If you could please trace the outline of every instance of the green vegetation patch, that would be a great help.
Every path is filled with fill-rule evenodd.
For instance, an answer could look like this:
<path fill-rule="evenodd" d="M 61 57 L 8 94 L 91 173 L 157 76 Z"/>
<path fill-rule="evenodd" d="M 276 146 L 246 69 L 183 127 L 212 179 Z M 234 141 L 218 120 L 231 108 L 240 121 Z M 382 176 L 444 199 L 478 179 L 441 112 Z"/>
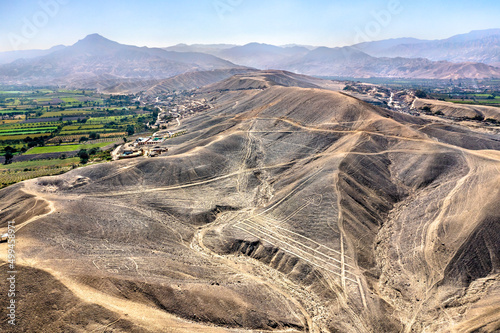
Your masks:
<path fill-rule="evenodd" d="M 132 120 L 136 116 L 132 116 L 128 115 L 130 116 L 116 116 L 106 117 L 90 118 L 87 122 L 87 123 L 92 124 L 102 124 L 110 122 L 118 122 L 122 119 L 127 118 Z"/>
<path fill-rule="evenodd" d="M 451 102 L 457 104 L 477 105 L 496 106 L 500 105 L 500 100 L 479 100 L 475 101 L 465 100 L 464 101 L 460 100 L 446 100 L 447 102 Z"/>
<path fill-rule="evenodd" d="M 0 133 L 0 140 L 5 136 L 11 136 L 22 135 L 41 134 L 47 134 L 53 132 L 49 130 L 38 130 L 36 131 L 30 131 L 14 132 Z"/>
<path fill-rule="evenodd" d="M 32 171 L 26 171 L 13 172 L 5 171 L 0 173 L 0 188 L 1 188 L 26 180 L 40 177 L 57 175 L 62 174 L 73 169 L 73 166 L 61 166 L 63 167 L 43 168 L 39 168 Z"/>
<path fill-rule="evenodd" d="M 52 153 L 65 152 L 77 151 L 83 149 L 101 148 L 106 146 L 110 144 L 110 142 L 103 142 L 95 144 L 67 145 L 54 146 L 40 147 L 36 147 L 26 152 L 25 155 L 40 154 Z"/>
<path fill-rule="evenodd" d="M 123 131 L 119 129 L 104 129 L 94 130 L 90 129 L 88 130 L 70 130 L 68 131 L 64 130 L 60 132 L 60 135 L 69 135 L 84 134 L 88 134 L 92 132 L 100 133 L 111 132 Z"/>
<path fill-rule="evenodd" d="M 95 112 L 92 110 L 67 110 L 65 111 L 51 111 L 43 113 L 41 117 L 43 118 L 56 117 L 68 116 L 75 115 L 83 115 Z"/>
<path fill-rule="evenodd" d="M 102 124 L 97 124 L 95 125 L 72 125 L 64 126 L 62 130 L 65 131 L 76 130 L 80 130 L 99 129 L 104 127 L 104 125 Z"/>
<path fill-rule="evenodd" d="M 6 165 L 0 164 L 0 170 L 14 170 L 30 168 L 50 167 L 54 167 L 68 165 L 75 163 L 76 165 L 79 161 L 79 157 L 74 158 L 60 159 L 40 160 L 36 160 L 20 162 L 16 162 Z"/>
<path fill-rule="evenodd" d="M 36 134 L 30 134 L 14 135 L 10 135 L 0 136 L 0 142 L 2 141 L 6 141 L 23 140 L 27 137 L 35 138 L 44 136 L 48 136 L 47 133 L 40 133 Z"/>
<path fill-rule="evenodd" d="M 79 103 L 79 100 L 75 99 L 77 98 L 69 97 L 60 97 L 60 99 L 66 103 Z"/>
<path fill-rule="evenodd" d="M 0 128 L 0 135 L 1 133 L 20 132 L 37 131 L 52 130 L 57 129 L 57 127 L 51 126 L 49 127 L 42 127 L 24 128 Z"/>
<path fill-rule="evenodd" d="M 49 122 L 26 123 L 17 123 L 1 125 L 0 128 L 4 129 L 7 128 L 17 129 L 24 128 L 35 128 L 48 127 L 52 127 L 57 125 L 61 122 L 53 122 L 47 121 Z"/>
<path fill-rule="evenodd" d="M 0 110 L 0 114 L 23 114 L 27 112 L 24 110 L 17 110 L 7 109 L 3 109 L 5 110 Z"/>

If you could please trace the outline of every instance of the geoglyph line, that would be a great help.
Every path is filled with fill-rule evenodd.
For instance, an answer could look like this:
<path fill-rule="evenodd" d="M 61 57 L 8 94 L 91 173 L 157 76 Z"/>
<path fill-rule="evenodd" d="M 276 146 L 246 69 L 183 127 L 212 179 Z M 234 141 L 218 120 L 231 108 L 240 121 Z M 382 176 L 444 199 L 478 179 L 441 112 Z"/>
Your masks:
<path fill-rule="evenodd" d="M 240 223 L 244 224 L 258 232 L 262 233 L 266 236 L 275 240 L 275 242 L 264 239 L 267 242 L 292 255 L 302 259 L 310 263 L 315 266 L 325 270 L 340 277 L 341 277 L 341 274 L 315 262 L 310 259 L 305 258 L 305 257 L 277 244 L 276 245 L 276 241 L 280 243 L 285 244 L 291 248 L 295 247 L 271 235 L 266 234 L 260 230 L 256 228 L 242 222 Z M 252 232 L 246 229 L 242 228 L 238 225 L 234 225 L 234 227 L 246 232 L 255 237 L 259 239 L 263 239 L 263 237 L 260 237 Z M 312 257 L 315 259 L 323 262 L 327 265 L 333 266 L 335 268 L 340 270 L 340 267 L 336 266 L 332 263 L 320 258 Z M 313 256 L 311 254 L 305 251 L 298 248 L 294 248 L 304 253 L 309 256 Z M 350 278 L 345 279 L 357 284 L 357 281 Z M 355 276 L 357 275 L 350 273 Z"/>
<path fill-rule="evenodd" d="M 315 241 L 312 239 L 300 234 L 290 230 L 284 228 L 279 226 L 280 225 L 275 225 L 268 222 L 267 223 L 267 224 L 273 227 L 284 231 L 300 237 L 306 240 L 311 242 L 320 247 L 337 254 L 342 255 L 340 251 L 333 249 Z M 260 215 L 265 219 L 275 222 L 279 223 L 280 221 L 266 215 Z M 346 258 L 353 259 L 349 256 L 345 255 Z"/>
<path fill-rule="evenodd" d="M 272 237 L 276 239 L 280 242 L 295 248 L 300 251 L 312 256 L 316 259 L 324 262 L 327 264 L 331 265 L 340 270 L 342 269 L 336 265 L 341 264 L 341 261 L 335 258 L 328 256 L 309 247 L 288 237 L 284 236 L 286 238 L 298 244 L 296 245 L 290 244 L 275 237 L 270 233 L 268 234 L 246 223 L 245 222 L 251 222 L 247 220 L 242 224 L 245 224 L 250 227 L 270 237 Z M 303 247 L 310 250 L 317 252 L 325 257 L 329 260 L 335 261 L 338 264 L 333 264 L 333 263 L 317 257 L 315 257 L 315 255 L 310 253 L 306 250 L 299 248 L 299 246 Z M 345 271 L 353 276 L 357 275 L 347 270 Z M 269 230 L 264 228 L 267 232 L 272 232 Z M 355 267 L 348 265 L 353 269 L 355 269 Z M 276 235 L 275 236 L 279 237 L 283 235 Z"/>
<path fill-rule="evenodd" d="M 342 261 L 326 254 L 305 244 L 298 241 L 285 235 L 279 233 L 275 231 L 269 230 L 273 228 L 274 227 L 267 228 L 263 225 L 257 222 L 256 222 L 250 218 L 243 221 L 238 222 L 237 224 L 244 223 L 252 223 L 256 225 L 258 225 L 265 229 L 267 231 L 271 233 L 273 232 L 279 236 L 287 239 L 299 245 L 320 255 L 336 262 L 340 264 L 342 263 Z M 353 269 L 357 268 L 349 264 L 344 265 L 348 266 Z M 340 255 L 340 252 L 335 254 Z M 285 230 L 287 230 L 283 228 L 279 229 Z M 310 238 L 305 238 L 308 239 Z M 337 252 L 339 251 L 334 251 Z"/>

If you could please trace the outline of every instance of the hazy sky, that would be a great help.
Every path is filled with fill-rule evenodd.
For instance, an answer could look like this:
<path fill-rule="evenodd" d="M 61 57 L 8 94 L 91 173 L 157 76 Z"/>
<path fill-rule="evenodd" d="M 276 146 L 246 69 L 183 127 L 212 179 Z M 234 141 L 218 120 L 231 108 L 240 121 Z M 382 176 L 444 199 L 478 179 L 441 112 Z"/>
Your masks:
<path fill-rule="evenodd" d="M 402 37 L 415 37 L 425 39 L 439 39 L 479 29 L 500 28 L 500 2 L 496 0 L 479 1 L 461 0 L 410 0 L 343 0 L 201 0 L 197 1 L 145 0 L 138 1 L 124 0 L 37 0 L 5 1 L 0 1 L 0 50 L 47 48 L 59 44 L 70 45 L 89 34 L 97 33 L 121 43 L 142 46 L 168 46 L 180 43 L 220 43 L 245 44 L 253 41 L 280 45 L 295 43 L 300 44 L 334 46 L 350 45 L 360 41 Z"/>

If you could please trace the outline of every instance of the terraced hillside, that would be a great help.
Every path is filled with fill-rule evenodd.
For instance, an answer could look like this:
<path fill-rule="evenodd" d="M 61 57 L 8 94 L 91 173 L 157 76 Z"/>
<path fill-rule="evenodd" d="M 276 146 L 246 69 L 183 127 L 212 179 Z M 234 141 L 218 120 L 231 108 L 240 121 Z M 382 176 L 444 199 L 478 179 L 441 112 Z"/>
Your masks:
<path fill-rule="evenodd" d="M 112 331 L 117 332 L 238 332 L 250 331 L 305 332 L 489 332 L 500 329 L 500 138 L 495 135 L 387 111 L 370 105 L 342 93 L 307 87 L 301 78 L 281 80 L 282 73 L 240 75 L 199 91 L 215 107 L 181 122 L 188 133 L 168 141 L 168 155 L 152 159 L 125 160 L 78 169 L 56 177 L 47 177 L 23 182 L 0 191 L 0 227 L 6 227 L 9 220 L 16 220 L 18 263 L 18 332 Z M 7 288 L 4 270 L 0 270 L 0 296 Z M 1 244 L 0 257 L 5 263 L 6 247 Z"/>

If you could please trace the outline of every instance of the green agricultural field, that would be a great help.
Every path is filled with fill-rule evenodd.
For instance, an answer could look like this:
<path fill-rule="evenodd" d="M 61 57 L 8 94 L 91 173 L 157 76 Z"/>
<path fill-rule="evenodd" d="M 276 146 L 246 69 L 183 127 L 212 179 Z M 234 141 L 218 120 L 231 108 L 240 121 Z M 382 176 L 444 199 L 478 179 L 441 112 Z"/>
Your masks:
<path fill-rule="evenodd" d="M 6 102 L 5 105 L 14 106 L 20 105 L 20 100 L 18 98 L 14 98 L 16 99 L 13 99 L 13 101 Z"/>
<path fill-rule="evenodd" d="M 458 104 L 479 105 L 493 106 L 500 105 L 500 99 L 494 99 L 490 100 L 478 100 L 474 101 L 470 100 L 463 100 L 465 101 L 459 100 L 447 100 L 445 101 L 450 102 Z"/>
<path fill-rule="evenodd" d="M 37 126 L 31 127 L 26 127 L 2 126 L 4 127 L 0 127 L 0 133 L 15 132 L 27 131 L 46 130 L 53 130 L 58 128 L 55 126 L 45 126 L 35 127 Z"/>
<path fill-rule="evenodd" d="M 3 119 L 5 120 L 0 120 L 0 126 L 3 125 L 13 124 L 23 121 L 22 119 L 8 120 Z"/>
<path fill-rule="evenodd" d="M 77 130 L 91 130 L 103 128 L 105 126 L 102 124 L 98 124 L 94 125 L 74 125 L 64 126 L 62 130 L 64 131 Z"/>
<path fill-rule="evenodd" d="M 58 128 L 56 126 L 52 126 L 26 127 L 8 127 L 5 125 L 0 125 L 0 133 L 17 132 L 24 132 L 46 130 L 53 131 Z"/>
<path fill-rule="evenodd" d="M 104 133 L 121 131 L 123 130 L 119 129 L 109 129 L 89 130 L 85 130 L 81 129 L 83 130 L 72 130 L 66 131 L 64 130 L 60 132 L 60 135 L 70 135 L 83 134 L 81 135 L 92 133 L 90 132 L 100 133 Z"/>
<path fill-rule="evenodd" d="M 106 146 L 110 144 L 110 142 L 104 142 L 96 144 L 84 144 L 68 145 L 54 146 L 40 147 L 36 147 L 26 152 L 25 155 L 39 154 L 65 152 L 77 151 L 83 149 L 101 148 Z"/>
<path fill-rule="evenodd" d="M 51 132 L 55 131 L 56 128 L 37 128 L 27 129 L 23 128 L 19 129 L 6 129 L 0 128 L 0 135 L 16 135 L 34 133 Z"/>
<path fill-rule="evenodd" d="M 476 101 L 476 103 L 481 104 L 487 105 L 494 104 L 500 104 L 500 99 L 494 99 L 492 100 L 484 100 Z"/>
<path fill-rule="evenodd" d="M 72 157 L 74 158 L 29 161 L 23 162 L 17 162 L 7 165 L 0 165 L 0 188 L 1 188 L 26 180 L 41 177 L 62 174 L 71 170 L 81 165 L 79 157 Z M 106 152 L 100 152 L 91 156 L 90 163 L 103 163 L 112 159 L 109 151 Z"/>
<path fill-rule="evenodd" d="M 32 123 L 18 123 L 12 124 L 7 127 L 11 128 L 31 128 L 46 127 L 55 126 L 59 124 L 60 122 L 55 120 L 53 121 L 48 121 Z M 6 125 L 1 125 L 2 128 L 8 126 Z"/>
<path fill-rule="evenodd" d="M 6 165 L 0 165 L 0 170 L 22 170 L 26 168 L 54 167 L 59 166 L 70 165 L 74 163 L 76 164 L 79 163 L 80 158 L 77 157 L 73 158 L 61 159 L 41 160 L 37 160 L 21 162 L 17 162 Z"/>
<path fill-rule="evenodd" d="M 18 114 L 22 114 L 26 113 L 26 110 L 18 110 L 7 109 L 3 110 L 0 110 L 0 114 L 8 114 L 13 113 Z"/>
<path fill-rule="evenodd" d="M 19 151 L 24 145 L 23 143 L 14 144 L 10 143 L 8 144 L 4 142 L 0 141 L 0 154 L 3 155 L 4 155 L 3 150 L 5 147 L 9 146 Z"/>
<path fill-rule="evenodd" d="M 126 118 L 127 118 L 131 120 L 136 118 L 136 116 L 132 116 L 131 115 L 127 116 L 116 116 L 106 117 L 90 118 L 87 122 L 87 123 L 92 124 L 103 124 L 111 122 L 114 122 L 119 123 L 121 119 Z"/>
<path fill-rule="evenodd" d="M 32 171 L 16 170 L 0 170 L 0 188 L 1 188 L 26 180 L 40 177 L 57 175 L 62 174 L 71 170 L 74 168 L 75 163 L 68 165 L 51 167 L 43 168 L 36 168 Z"/>
<path fill-rule="evenodd" d="M 85 110 L 68 110 L 66 111 L 51 111 L 43 113 L 41 117 L 43 118 L 56 117 L 68 116 L 75 115 L 84 115 L 87 113 L 92 113 L 95 111 Z"/>
<path fill-rule="evenodd" d="M 22 140 L 26 138 L 26 137 L 35 138 L 44 136 L 48 136 L 48 133 L 40 133 L 38 134 L 30 134 L 14 135 L 10 135 L 0 136 L 0 142 L 3 141 L 7 141 Z"/>
<path fill-rule="evenodd" d="M 13 136 L 22 135 L 41 134 L 49 134 L 53 131 L 47 130 L 39 130 L 37 131 L 30 131 L 16 132 L 12 132 L 0 133 L 0 139 L 1 141 L 4 136 Z"/>
<path fill-rule="evenodd" d="M 75 99 L 77 98 L 69 97 L 60 97 L 60 99 L 64 101 L 66 103 L 79 103 L 79 100 Z"/>
<path fill-rule="evenodd" d="M 71 142 L 78 141 L 81 137 L 83 135 L 79 134 L 81 135 L 73 135 L 57 136 L 53 138 L 48 141 L 50 143 L 58 143 L 60 139 L 63 142 Z M 115 141 L 119 140 L 119 138 L 127 137 L 127 133 L 125 132 L 112 132 L 108 133 L 100 133 L 100 137 L 102 138 L 97 140 L 102 140 L 102 142 L 111 138 L 112 138 L 116 139 L 110 141 Z"/>
<path fill-rule="evenodd" d="M 484 93 L 480 93 L 476 94 L 468 95 L 470 96 L 474 96 L 478 98 L 487 98 L 491 96 L 492 96 L 492 94 Z M 495 99 L 500 99 L 500 96 L 495 96 Z"/>

